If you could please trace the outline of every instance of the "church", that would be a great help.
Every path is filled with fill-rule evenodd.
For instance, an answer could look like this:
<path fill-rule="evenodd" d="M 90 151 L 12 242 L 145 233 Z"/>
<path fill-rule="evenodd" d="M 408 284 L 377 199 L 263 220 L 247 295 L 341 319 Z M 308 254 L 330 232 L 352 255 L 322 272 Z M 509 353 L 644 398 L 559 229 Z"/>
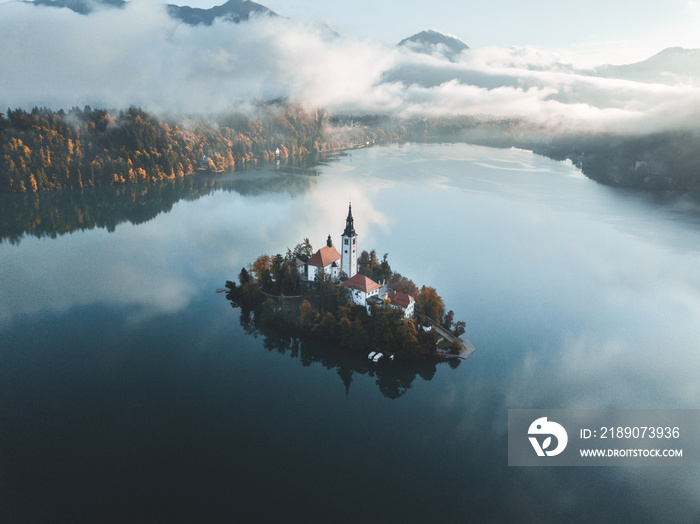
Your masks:
<path fill-rule="evenodd" d="M 317 272 L 322 271 L 332 278 L 339 279 L 342 271 L 348 279 L 357 273 L 357 235 L 354 229 L 354 220 L 352 216 L 352 209 L 350 204 L 345 229 L 341 238 L 342 254 L 338 252 L 332 241 L 330 233 L 327 239 L 326 245 L 317 251 L 307 262 L 297 259 L 296 263 L 301 279 L 305 281 L 315 281 Z"/>
<path fill-rule="evenodd" d="M 326 246 L 317 251 L 307 262 L 297 259 L 296 263 L 299 274 L 302 280 L 314 282 L 317 272 L 323 272 L 332 278 L 337 279 L 340 277 L 340 267 L 338 262 L 341 258 L 341 256 L 333 245 L 330 234 L 327 240 Z"/>
<path fill-rule="evenodd" d="M 296 264 L 301 279 L 305 281 L 314 281 L 317 273 L 321 271 L 335 280 L 339 280 L 343 276 L 347 279 L 341 284 L 350 289 L 353 303 L 366 308 L 369 314 L 371 302 L 381 302 L 386 299 L 391 307 L 402 310 L 405 318 L 413 317 L 415 298 L 407 294 L 394 291 L 388 292 L 386 285 L 380 285 L 366 276 L 357 273 L 357 258 L 358 246 L 351 204 L 350 204 L 345 228 L 341 237 L 341 252 L 339 253 L 333 243 L 330 234 L 327 239 L 326 245 L 317 251 L 307 262 L 297 259 Z"/>

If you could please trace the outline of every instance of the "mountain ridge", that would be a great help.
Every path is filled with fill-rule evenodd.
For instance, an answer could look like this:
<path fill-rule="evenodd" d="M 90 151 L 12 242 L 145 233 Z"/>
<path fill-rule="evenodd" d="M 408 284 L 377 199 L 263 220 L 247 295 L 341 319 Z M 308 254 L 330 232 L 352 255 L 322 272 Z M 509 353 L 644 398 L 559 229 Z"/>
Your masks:
<path fill-rule="evenodd" d="M 170 16 L 187 24 L 192 25 L 212 25 L 215 19 L 221 19 L 235 23 L 239 23 L 247 20 L 252 16 L 280 16 L 268 8 L 260 4 L 246 0 L 229 0 L 223 4 L 206 9 L 187 6 L 180 6 L 172 4 L 167 4 L 167 9 Z"/>
<path fill-rule="evenodd" d="M 691 82 L 700 84 L 700 49 L 687 49 L 680 47 L 669 47 L 642 61 L 622 65 L 605 64 L 585 70 L 577 70 L 578 74 L 607 78 L 614 78 L 649 83 L 673 84 L 679 82 Z M 267 7 L 251 0 L 229 0 L 224 3 L 210 8 L 200 8 L 184 5 L 164 4 L 170 17 L 188 25 L 212 25 L 216 19 L 234 23 L 239 23 L 249 20 L 251 16 L 281 16 Z M 418 53 L 444 57 L 453 62 L 470 47 L 456 36 L 446 34 L 434 29 L 427 29 L 401 40 L 397 45 Z M 66 8 L 82 15 L 88 15 L 99 7 L 120 9 L 125 7 L 129 2 L 125 0 L 18 0 L 24 3 L 47 7 Z M 339 36 L 336 32 L 325 26 L 333 36 Z M 574 70 L 570 65 L 567 69 Z"/>
<path fill-rule="evenodd" d="M 445 34 L 433 29 L 428 29 L 403 39 L 396 45 L 400 47 L 405 47 L 415 52 L 432 55 L 437 54 L 441 55 L 453 61 L 463 52 L 470 49 L 468 45 L 458 38 L 454 36 Z"/>
<path fill-rule="evenodd" d="M 25 0 L 25 3 L 33 4 L 38 6 L 42 6 L 58 8 L 66 8 L 82 15 L 88 15 L 93 11 L 95 6 L 114 8 L 122 8 L 128 3 L 124 0 L 37 0 L 29 1 Z"/>
<path fill-rule="evenodd" d="M 609 78 L 616 78 L 648 83 L 674 84 L 680 81 L 692 81 L 700 83 L 700 49 L 687 49 L 680 47 L 669 47 L 646 59 L 636 63 L 617 65 L 606 64 L 584 72 L 593 76 L 599 76 Z"/>
<path fill-rule="evenodd" d="M 229 22 L 238 23 L 248 20 L 252 16 L 280 16 L 273 11 L 261 4 L 248 0 L 229 0 L 222 4 L 205 9 L 184 5 L 164 4 L 170 17 L 189 25 L 212 25 L 216 19 L 222 19 Z M 40 6 L 69 9 L 81 15 L 89 15 L 96 8 L 102 7 L 120 9 L 125 7 L 128 2 L 123 0 L 23 0 L 24 2 Z"/>

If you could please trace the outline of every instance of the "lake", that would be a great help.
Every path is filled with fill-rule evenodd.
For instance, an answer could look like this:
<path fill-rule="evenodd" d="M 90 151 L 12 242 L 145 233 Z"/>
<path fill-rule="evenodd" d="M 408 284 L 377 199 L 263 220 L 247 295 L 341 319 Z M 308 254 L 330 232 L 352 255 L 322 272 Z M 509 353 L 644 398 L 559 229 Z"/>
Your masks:
<path fill-rule="evenodd" d="M 352 151 L 309 169 L 281 167 L 155 184 L 48 194 L 0 196 L 0 498 L 1 522 L 282 522 L 647 521 L 686 522 L 700 519 L 700 475 L 697 468 L 508 467 L 506 410 L 516 408 L 697 408 L 700 395 L 700 209 L 692 199 L 650 196 L 603 186 L 587 179 L 575 167 L 521 151 L 464 145 L 406 144 Z M 216 290 L 261 254 L 283 253 L 307 237 L 317 250 L 329 234 L 338 243 L 351 200 L 359 248 L 388 254 L 392 268 L 418 283 L 436 287 L 478 351 L 458 364 L 379 362 L 334 348 L 247 334 L 237 310 Z"/>

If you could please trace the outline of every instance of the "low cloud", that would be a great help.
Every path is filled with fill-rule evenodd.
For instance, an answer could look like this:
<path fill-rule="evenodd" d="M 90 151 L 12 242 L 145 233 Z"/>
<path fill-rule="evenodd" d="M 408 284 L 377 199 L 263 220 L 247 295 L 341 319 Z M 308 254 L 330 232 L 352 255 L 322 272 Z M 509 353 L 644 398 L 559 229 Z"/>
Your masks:
<path fill-rule="evenodd" d="M 281 18 L 260 18 L 236 25 L 224 22 L 194 27 L 173 21 L 162 6 L 143 0 L 133 0 L 123 9 L 98 9 L 87 17 L 67 10 L 14 2 L 0 5 L 0 42 L 4 51 L 0 57 L 0 103 L 7 107 L 47 106 L 56 109 L 89 104 L 97 107 L 120 108 L 137 105 L 159 113 L 209 113 L 224 110 L 249 100 L 282 98 L 311 107 L 323 107 L 335 112 L 395 114 L 401 116 L 440 116 L 460 114 L 506 118 L 525 118 L 541 124 L 575 126 L 589 129 L 650 130 L 687 125 L 699 116 L 700 85 L 687 80 L 679 85 L 654 84 L 590 76 L 563 62 L 554 54 L 534 49 L 486 48 L 466 51 L 451 61 L 434 54 L 423 54 L 369 40 L 339 37 L 325 27 Z"/>

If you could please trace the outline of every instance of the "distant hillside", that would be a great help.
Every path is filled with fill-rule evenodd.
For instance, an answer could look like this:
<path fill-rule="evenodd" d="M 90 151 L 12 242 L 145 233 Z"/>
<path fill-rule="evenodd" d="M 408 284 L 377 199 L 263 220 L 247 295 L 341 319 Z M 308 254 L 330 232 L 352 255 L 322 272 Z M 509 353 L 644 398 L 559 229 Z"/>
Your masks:
<path fill-rule="evenodd" d="M 236 23 L 248 20 L 251 15 L 278 16 L 274 12 L 262 5 L 248 0 L 230 0 L 223 4 L 206 9 L 167 4 L 168 13 L 172 18 L 190 25 L 210 25 L 218 18 L 229 22 Z M 90 14 L 96 7 L 123 8 L 127 2 L 123 0 L 34 0 L 34 4 L 38 6 L 46 6 L 58 8 L 66 8 L 83 15 Z"/>
<path fill-rule="evenodd" d="M 433 55 L 439 54 L 453 61 L 461 53 L 469 48 L 466 44 L 459 39 L 453 36 L 446 35 L 434 30 L 430 29 L 418 33 L 399 42 L 397 46 L 404 46 L 416 52 Z"/>
<path fill-rule="evenodd" d="M 190 25 L 211 25 L 215 19 L 222 19 L 230 22 L 237 23 L 248 20 L 251 15 L 278 16 L 274 12 L 264 6 L 254 2 L 246 0 L 230 0 L 224 4 L 207 9 L 195 8 L 187 6 L 179 6 L 171 4 L 167 5 L 169 15 L 173 18 Z"/>
<path fill-rule="evenodd" d="M 40 6 L 46 6 L 60 8 L 68 8 L 80 14 L 86 15 L 93 11 L 96 6 L 101 6 L 115 8 L 122 8 L 127 3 L 123 0 L 34 0 L 33 4 Z"/>
<path fill-rule="evenodd" d="M 694 131 L 682 130 L 639 135 L 593 134 L 561 135 L 552 138 L 549 143 L 530 146 L 534 152 L 558 160 L 570 159 L 589 178 L 608 185 L 657 191 L 672 190 L 680 192 L 700 192 L 700 135 Z"/>
<path fill-rule="evenodd" d="M 603 65 L 587 72 L 588 74 L 610 78 L 616 78 L 641 82 L 651 83 L 675 84 L 682 82 L 700 83 L 700 49 L 685 49 L 678 47 L 666 49 L 646 60 L 636 63 L 624 65 Z"/>

